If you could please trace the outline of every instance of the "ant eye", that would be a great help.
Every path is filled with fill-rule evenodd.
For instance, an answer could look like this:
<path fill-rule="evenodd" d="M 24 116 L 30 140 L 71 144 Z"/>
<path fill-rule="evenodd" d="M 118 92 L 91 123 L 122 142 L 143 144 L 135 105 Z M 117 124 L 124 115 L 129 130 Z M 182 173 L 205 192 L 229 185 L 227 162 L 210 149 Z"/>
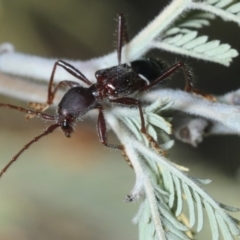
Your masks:
<path fill-rule="evenodd" d="M 107 76 L 106 75 L 106 70 L 105 69 L 103 70 L 98 70 L 95 74 L 95 76 L 99 82 L 101 82 L 105 80 L 106 80 Z"/>
<path fill-rule="evenodd" d="M 66 137 L 70 137 L 71 133 L 73 132 L 73 128 L 72 127 L 68 122 L 66 119 L 65 119 L 62 124 L 61 127 L 61 128 L 64 133 Z"/>
<path fill-rule="evenodd" d="M 98 78 L 100 75 L 98 71 L 95 73 L 95 77 Z"/>
<path fill-rule="evenodd" d="M 62 129 L 66 129 L 66 130 L 72 127 L 68 124 L 68 123 L 66 119 L 63 121 L 62 128 Z"/>

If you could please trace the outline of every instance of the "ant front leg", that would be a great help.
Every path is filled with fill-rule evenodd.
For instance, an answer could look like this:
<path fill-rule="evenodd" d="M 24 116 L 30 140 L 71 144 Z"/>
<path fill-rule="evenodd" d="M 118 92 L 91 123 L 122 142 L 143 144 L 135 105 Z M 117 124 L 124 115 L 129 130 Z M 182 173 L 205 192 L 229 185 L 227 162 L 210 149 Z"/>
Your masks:
<path fill-rule="evenodd" d="M 119 98 L 114 100 L 110 100 L 110 102 L 118 103 L 126 105 L 133 105 L 138 106 L 140 115 L 141 125 L 141 131 L 148 140 L 153 148 L 157 151 L 156 152 L 160 154 L 165 156 L 166 154 L 166 153 L 159 145 L 150 134 L 148 134 L 145 124 L 145 122 L 142 107 L 141 102 L 138 100 L 133 98 L 123 97 L 124 98 Z"/>
<path fill-rule="evenodd" d="M 64 61 L 60 60 L 59 60 L 55 62 L 51 75 L 48 86 L 48 94 L 46 103 L 40 103 L 30 102 L 29 105 L 36 110 L 40 111 L 44 111 L 52 104 L 57 91 L 61 86 L 67 86 L 72 87 L 80 85 L 76 82 L 72 81 L 62 81 L 60 82 L 53 88 L 54 77 L 56 72 L 57 67 L 59 66 L 66 70 L 66 71 L 72 75 L 85 83 L 90 86 L 93 84 L 80 72 L 80 71 L 70 64 Z M 27 116 L 27 118 L 31 118 L 31 116 Z"/>
<path fill-rule="evenodd" d="M 57 123 L 50 125 L 48 128 L 39 135 L 35 137 L 22 148 L 5 166 L 0 172 L 0 179 L 2 176 L 14 162 L 16 162 L 20 155 L 26 150 L 34 143 L 43 137 L 53 132 L 56 128 L 60 127 L 61 126 Z M 37 113 L 40 114 L 41 116 L 48 116 L 44 114 L 42 115 L 41 115 L 41 113 Z M 52 118 L 51 120 L 53 120 Z"/>
<path fill-rule="evenodd" d="M 53 105 L 53 101 L 55 97 L 56 93 L 59 88 L 63 86 L 72 88 L 73 87 L 79 86 L 79 84 L 77 82 L 65 80 L 60 82 L 53 88 L 55 89 L 51 90 L 50 94 L 48 94 L 47 102 L 45 103 L 30 102 L 29 105 L 31 107 L 35 109 L 35 110 L 42 111 L 42 112 L 46 110 L 52 103 Z"/>
<path fill-rule="evenodd" d="M 80 72 L 80 71 L 70 64 L 64 61 L 60 60 L 58 60 L 54 65 L 50 79 L 48 87 L 48 95 L 47 104 L 51 105 L 53 102 L 56 92 L 60 86 L 62 84 L 60 83 L 66 84 L 68 81 L 64 81 L 59 83 L 55 88 L 54 90 L 52 89 L 53 87 L 54 76 L 56 71 L 57 66 L 59 66 L 66 70 L 66 71 L 72 75 L 85 83 L 90 86 L 93 84 Z M 70 83 L 66 85 L 71 85 L 75 82 L 70 81 L 69 82 Z"/>
<path fill-rule="evenodd" d="M 40 112 L 43 112 L 48 109 L 48 108 L 53 102 L 53 101 L 49 103 L 47 100 L 47 103 L 30 102 L 29 103 L 28 105 L 32 108 Z M 79 86 L 80 85 L 76 82 L 72 81 L 63 81 L 59 82 L 52 92 L 52 100 L 53 100 L 58 89 L 62 86 L 67 86 L 72 88 L 73 87 Z M 34 117 L 36 115 L 32 114 L 26 114 L 25 117 L 28 120 Z"/>

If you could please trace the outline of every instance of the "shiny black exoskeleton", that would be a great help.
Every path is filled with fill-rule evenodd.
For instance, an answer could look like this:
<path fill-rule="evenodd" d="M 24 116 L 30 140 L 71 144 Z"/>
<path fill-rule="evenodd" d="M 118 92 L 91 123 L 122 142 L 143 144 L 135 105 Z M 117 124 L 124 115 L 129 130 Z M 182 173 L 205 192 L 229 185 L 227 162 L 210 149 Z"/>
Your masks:
<path fill-rule="evenodd" d="M 107 129 L 103 111 L 103 102 L 115 103 L 128 106 L 138 106 L 141 123 L 141 132 L 146 136 L 148 140 L 154 142 L 153 138 L 146 132 L 145 121 L 143 115 L 142 105 L 140 100 L 132 97 L 134 92 L 143 92 L 151 88 L 160 82 L 166 79 L 178 69 L 182 68 L 184 72 L 186 81 L 186 85 L 185 89 L 188 91 L 194 91 L 189 73 L 183 62 L 178 62 L 167 68 L 161 60 L 150 58 L 145 58 L 133 61 L 129 64 L 125 63 L 121 64 L 121 57 L 123 41 L 128 42 L 125 21 L 123 15 L 119 13 L 118 22 L 118 45 L 117 49 L 118 65 L 109 68 L 98 70 L 95 74 L 97 82 L 94 84 L 89 80 L 76 68 L 65 61 L 59 60 L 54 64 L 48 87 L 48 92 L 47 103 L 43 104 L 35 103 L 31 104 L 39 111 L 34 111 L 8 104 L 0 104 L 0 107 L 11 108 L 25 113 L 29 116 L 34 115 L 46 120 L 55 122 L 43 132 L 34 138 L 22 148 L 2 170 L 0 176 L 9 168 L 12 163 L 18 159 L 22 152 L 39 139 L 60 127 L 66 136 L 70 137 L 73 130 L 74 123 L 92 109 L 99 109 L 97 124 L 97 130 L 101 143 L 108 147 L 124 150 L 124 146 L 109 144 L 107 140 Z M 65 80 L 60 82 L 55 86 L 53 82 L 56 69 L 59 65 L 82 82 L 89 86 L 87 87 L 81 86 L 78 82 Z M 43 113 L 43 111 L 52 104 L 56 93 L 61 86 L 68 86 L 69 90 L 65 94 L 58 105 L 55 116 Z"/>
<path fill-rule="evenodd" d="M 136 60 L 131 62 L 130 64 L 133 71 L 140 75 L 144 77 L 147 81 L 152 82 L 162 75 L 162 74 L 167 68 L 165 62 L 159 59 L 153 58 L 141 58 L 143 59 Z"/>

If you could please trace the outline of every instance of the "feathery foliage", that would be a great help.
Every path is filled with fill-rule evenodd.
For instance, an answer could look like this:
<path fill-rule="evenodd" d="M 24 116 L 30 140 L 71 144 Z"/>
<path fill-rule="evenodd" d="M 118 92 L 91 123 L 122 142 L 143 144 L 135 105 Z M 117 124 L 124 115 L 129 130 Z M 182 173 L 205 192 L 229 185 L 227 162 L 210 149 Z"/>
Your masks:
<path fill-rule="evenodd" d="M 166 240 L 191 239 L 194 234 L 194 228 L 198 232 L 203 229 L 204 220 L 204 212 L 206 212 L 212 232 L 212 240 L 218 240 L 221 234 L 224 240 L 230 240 L 240 234 L 239 221 L 228 215 L 227 211 L 233 212 L 239 209 L 219 203 L 213 199 L 203 190 L 202 185 L 211 183 L 209 179 L 200 179 L 188 176 L 184 167 L 176 165 L 164 156 L 156 153 L 154 148 L 140 131 L 141 126 L 138 109 L 121 108 L 107 109 L 105 115 L 107 123 L 116 134 L 123 145 L 136 175 L 136 183 L 131 193 L 127 196 L 126 201 L 143 200 L 138 213 L 133 221 L 139 224 L 140 240 Z M 235 0 L 207 0 L 203 1 L 185 0 L 174 0 L 145 28 L 128 44 L 123 48 L 122 57 L 123 62 L 129 62 L 137 59 L 153 48 L 157 48 L 175 53 L 222 64 L 228 66 L 234 57 L 238 56 L 238 52 L 227 43 L 223 43 L 219 40 L 206 35 L 199 35 L 198 31 L 201 27 L 202 32 L 206 26 L 211 28 L 211 23 L 217 16 L 224 20 L 231 21 L 240 25 L 240 2 Z M 173 146 L 173 142 L 169 136 L 172 132 L 170 120 L 165 114 L 173 109 L 205 117 L 232 129 L 239 134 L 240 124 L 239 108 L 226 104 L 208 102 L 195 96 L 189 96 L 185 93 L 176 91 L 168 91 L 168 99 L 158 100 L 165 91 L 159 90 L 148 93 L 148 102 L 153 103 L 144 109 L 144 115 L 148 133 L 159 143 L 162 149 L 166 150 Z M 0 48 L 1 60 L 0 71 L 23 77 L 29 77 L 49 81 L 48 66 L 51 72 L 54 60 L 50 61 L 34 57 L 30 57 L 16 53 L 7 46 Z M 75 62 L 78 68 L 83 69 L 86 76 L 93 76 L 94 71 L 117 64 L 116 51 L 100 58 L 92 59 L 87 62 Z M 56 81 L 67 79 L 62 75 L 56 75 Z M 188 215 L 183 213 L 184 208 L 188 208 Z M 29 94 L 23 94 L 26 101 Z M 40 65 L 45 66 L 42 72 Z M 28 72 L 21 71 L 28 68 Z"/>

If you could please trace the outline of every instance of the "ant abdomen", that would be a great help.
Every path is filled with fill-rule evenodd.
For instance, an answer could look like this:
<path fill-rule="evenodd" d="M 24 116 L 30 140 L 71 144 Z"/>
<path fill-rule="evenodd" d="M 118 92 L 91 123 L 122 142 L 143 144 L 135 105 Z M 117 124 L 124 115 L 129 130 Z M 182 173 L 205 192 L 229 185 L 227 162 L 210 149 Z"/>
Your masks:
<path fill-rule="evenodd" d="M 141 59 L 134 61 L 131 62 L 131 67 L 135 73 L 139 74 L 145 78 L 150 82 L 154 81 L 155 80 L 160 76 L 161 76 L 163 72 L 167 69 L 167 66 L 165 62 L 159 59 L 155 58 L 141 58 Z"/>

